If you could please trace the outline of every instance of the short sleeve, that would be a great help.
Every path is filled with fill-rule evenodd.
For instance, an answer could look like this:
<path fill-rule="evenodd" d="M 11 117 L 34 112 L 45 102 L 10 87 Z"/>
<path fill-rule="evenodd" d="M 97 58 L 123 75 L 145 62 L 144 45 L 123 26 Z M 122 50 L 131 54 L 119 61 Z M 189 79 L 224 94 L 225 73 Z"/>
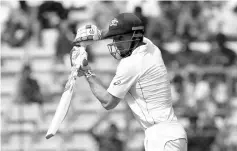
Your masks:
<path fill-rule="evenodd" d="M 121 98 L 119 99 L 124 99 L 125 96 L 131 87 L 131 86 L 135 84 L 137 79 L 139 75 L 138 71 L 136 67 L 128 66 L 126 63 L 122 62 L 124 63 L 120 63 L 117 69 L 116 74 L 110 84 L 109 88 L 107 90 L 109 93 L 116 97 Z"/>

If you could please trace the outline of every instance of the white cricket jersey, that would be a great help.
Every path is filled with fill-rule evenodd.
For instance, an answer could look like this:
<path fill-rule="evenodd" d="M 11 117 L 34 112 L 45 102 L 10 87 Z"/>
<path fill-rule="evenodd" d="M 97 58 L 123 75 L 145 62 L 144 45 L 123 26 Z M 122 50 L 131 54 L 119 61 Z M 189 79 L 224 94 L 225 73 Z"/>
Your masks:
<path fill-rule="evenodd" d="M 144 129 L 146 129 L 157 123 L 168 121 L 178 121 L 174 113 L 172 105 L 171 94 L 170 82 L 168 77 L 167 70 L 164 64 L 159 48 L 154 45 L 151 41 L 144 37 L 144 41 L 145 45 L 140 46 L 134 50 L 131 56 L 122 59 L 119 64 L 117 68 L 116 74 L 107 90 L 109 93 L 116 97 L 123 99 L 128 92 L 133 99 L 128 100 L 128 104 L 137 120 L 140 122 Z"/>

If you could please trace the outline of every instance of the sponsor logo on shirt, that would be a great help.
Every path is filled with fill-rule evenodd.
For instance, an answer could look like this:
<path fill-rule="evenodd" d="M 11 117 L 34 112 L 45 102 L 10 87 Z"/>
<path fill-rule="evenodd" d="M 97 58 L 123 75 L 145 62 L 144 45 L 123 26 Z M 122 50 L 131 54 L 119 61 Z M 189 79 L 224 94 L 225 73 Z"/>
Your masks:
<path fill-rule="evenodd" d="M 122 83 L 121 82 L 119 79 L 118 81 L 114 82 L 114 85 L 118 85 Z"/>

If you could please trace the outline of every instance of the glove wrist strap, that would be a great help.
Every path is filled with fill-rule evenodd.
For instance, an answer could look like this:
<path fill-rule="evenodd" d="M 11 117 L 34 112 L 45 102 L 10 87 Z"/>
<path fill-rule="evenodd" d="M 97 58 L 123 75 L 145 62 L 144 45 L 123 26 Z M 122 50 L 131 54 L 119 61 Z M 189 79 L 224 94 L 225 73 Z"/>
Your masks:
<path fill-rule="evenodd" d="M 93 77 L 91 76 L 96 76 L 96 74 L 91 71 L 93 70 L 88 70 L 84 72 L 85 77 L 88 78 Z"/>

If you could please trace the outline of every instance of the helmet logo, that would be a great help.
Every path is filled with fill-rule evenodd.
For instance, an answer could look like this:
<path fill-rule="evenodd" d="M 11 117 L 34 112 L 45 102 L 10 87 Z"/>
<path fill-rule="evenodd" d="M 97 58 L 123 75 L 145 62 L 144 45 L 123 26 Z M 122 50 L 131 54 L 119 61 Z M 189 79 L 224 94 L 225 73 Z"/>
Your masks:
<path fill-rule="evenodd" d="M 117 26 L 118 22 L 119 21 L 115 18 L 110 22 L 112 23 L 108 26 Z"/>

